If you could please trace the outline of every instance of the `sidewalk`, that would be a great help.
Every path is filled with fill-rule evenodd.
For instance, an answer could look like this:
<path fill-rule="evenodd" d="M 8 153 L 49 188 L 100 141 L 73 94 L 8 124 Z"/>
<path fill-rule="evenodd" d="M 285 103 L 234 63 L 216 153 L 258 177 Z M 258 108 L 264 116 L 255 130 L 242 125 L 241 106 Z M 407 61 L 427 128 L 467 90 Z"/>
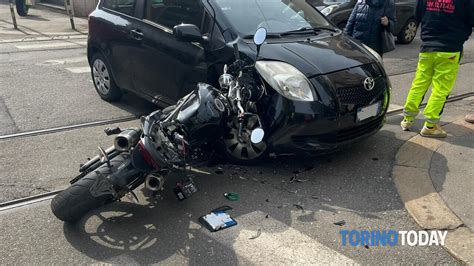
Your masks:
<path fill-rule="evenodd" d="M 20 17 L 15 12 L 18 28 L 18 30 L 14 29 L 8 0 L 0 0 L 0 41 L 13 40 L 19 40 L 23 39 L 28 40 L 34 40 L 62 36 L 81 35 L 86 36 L 88 26 L 86 18 L 79 18 L 75 17 L 74 20 L 76 30 L 72 30 L 68 15 L 55 12 L 36 6 L 30 9 L 28 16 L 24 17 Z"/>
<path fill-rule="evenodd" d="M 474 263 L 474 219 L 473 215 L 474 199 L 472 192 L 474 188 L 473 174 L 474 170 L 473 160 L 474 156 L 474 125 L 464 121 L 464 116 L 459 114 L 442 127 L 448 132 L 448 137 L 444 139 L 436 139 L 424 138 L 419 135 L 412 138 L 403 145 L 397 153 L 395 165 L 393 169 L 393 178 L 401 198 L 407 210 L 414 219 L 423 229 L 432 230 L 449 230 L 447 239 L 444 248 L 456 258 L 466 264 Z M 469 112 L 474 112 L 474 97 L 460 101 L 459 105 Z"/>

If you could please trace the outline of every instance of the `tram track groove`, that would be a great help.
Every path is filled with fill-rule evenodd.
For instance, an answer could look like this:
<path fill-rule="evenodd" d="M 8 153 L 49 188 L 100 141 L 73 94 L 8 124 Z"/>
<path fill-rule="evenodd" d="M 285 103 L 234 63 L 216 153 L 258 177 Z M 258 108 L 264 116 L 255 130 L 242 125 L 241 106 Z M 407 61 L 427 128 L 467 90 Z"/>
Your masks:
<path fill-rule="evenodd" d="M 77 129 L 79 128 L 90 127 L 100 125 L 105 125 L 114 123 L 131 121 L 136 119 L 140 116 L 132 116 L 126 117 L 100 121 L 60 127 L 53 128 L 7 135 L 0 136 L 0 140 L 10 139 L 22 137 L 26 137 L 49 134 Z M 52 199 L 52 198 L 57 194 L 64 190 L 62 189 L 44 193 L 28 197 L 21 198 L 5 202 L 0 202 L 0 213 L 9 210 L 26 206 L 33 204 L 38 203 Z M 474 97 L 474 92 L 470 92 L 468 93 L 462 94 L 451 97 L 446 100 L 446 103 L 449 103 L 459 101 L 469 97 Z M 404 110 L 401 108 L 387 112 L 387 116 L 393 116 L 400 113 Z M 422 104 L 420 107 L 422 108 L 426 106 L 426 104 Z"/>

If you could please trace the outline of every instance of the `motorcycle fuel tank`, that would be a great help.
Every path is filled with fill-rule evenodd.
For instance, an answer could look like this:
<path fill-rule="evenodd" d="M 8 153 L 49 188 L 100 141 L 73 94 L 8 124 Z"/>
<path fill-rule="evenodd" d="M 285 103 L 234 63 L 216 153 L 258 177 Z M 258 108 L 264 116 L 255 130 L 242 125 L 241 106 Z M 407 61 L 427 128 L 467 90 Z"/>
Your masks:
<path fill-rule="evenodd" d="M 187 98 L 185 103 L 180 108 L 176 116 L 176 120 L 180 122 L 187 134 L 187 141 L 191 144 L 199 142 L 205 142 L 214 138 L 223 127 L 222 126 L 228 113 L 228 106 L 226 98 L 222 95 L 220 91 L 210 85 L 203 83 L 199 83 L 194 91 Z"/>

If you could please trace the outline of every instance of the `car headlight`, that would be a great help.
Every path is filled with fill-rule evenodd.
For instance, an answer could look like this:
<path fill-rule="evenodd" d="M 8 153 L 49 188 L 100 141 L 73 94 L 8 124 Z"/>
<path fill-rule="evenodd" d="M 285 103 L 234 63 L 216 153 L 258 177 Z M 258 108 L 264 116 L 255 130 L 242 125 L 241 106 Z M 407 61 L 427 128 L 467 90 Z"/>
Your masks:
<path fill-rule="evenodd" d="M 328 6 L 322 9 L 321 12 L 323 15 L 327 16 L 337 9 L 338 7 L 338 5 L 331 5 L 329 6 Z"/>
<path fill-rule="evenodd" d="M 362 44 L 364 48 L 368 50 L 377 60 L 382 66 L 383 64 L 383 60 L 381 56 L 376 51 L 364 44 Z"/>
<path fill-rule="evenodd" d="M 317 96 L 312 87 L 310 82 L 303 73 L 291 65 L 283 62 L 273 61 L 257 61 L 255 67 L 259 73 L 268 84 L 283 96 L 289 99 L 299 101 L 314 101 Z"/>

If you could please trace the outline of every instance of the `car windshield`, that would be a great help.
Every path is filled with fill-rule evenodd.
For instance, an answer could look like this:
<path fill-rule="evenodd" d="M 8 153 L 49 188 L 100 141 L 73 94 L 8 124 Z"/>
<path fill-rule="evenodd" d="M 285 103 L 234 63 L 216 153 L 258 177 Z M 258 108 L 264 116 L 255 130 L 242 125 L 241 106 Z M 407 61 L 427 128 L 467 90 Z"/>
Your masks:
<path fill-rule="evenodd" d="M 213 7 L 219 10 L 238 33 L 239 35 L 244 36 L 253 35 L 257 28 L 261 27 L 265 27 L 269 34 L 280 34 L 298 30 L 316 28 L 333 28 L 329 22 L 313 7 L 305 0 L 213 0 Z"/>

